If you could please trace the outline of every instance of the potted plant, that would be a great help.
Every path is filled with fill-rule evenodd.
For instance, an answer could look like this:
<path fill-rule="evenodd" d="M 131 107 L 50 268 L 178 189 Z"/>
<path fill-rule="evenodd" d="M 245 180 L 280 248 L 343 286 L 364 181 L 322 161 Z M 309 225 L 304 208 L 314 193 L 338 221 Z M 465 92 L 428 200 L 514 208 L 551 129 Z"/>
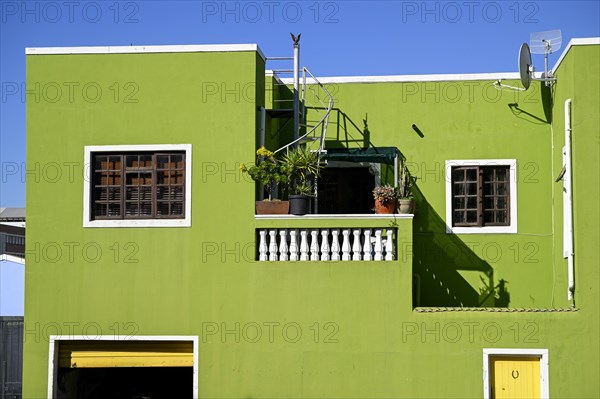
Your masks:
<path fill-rule="evenodd" d="M 290 150 L 282 159 L 282 166 L 288 177 L 288 181 L 290 208 L 290 213 L 296 215 L 303 215 L 309 212 L 309 200 L 312 195 L 312 188 L 311 179 L 317 178 L 319 174 L 319 159 L 317 153 L 301 147 L 297 147 Z"/>
<path fill-rule="evenodd" d="M 375 212 L 378 214 L 389 214 L 394 213 L 396 205 L 397 195 L 397 189 L 389 185 L 385 185 L 377 187 L 373 190 L 373 194 L 375 201 Z"/>
<path fill-rule="evenodd" d="M 416 178 L 411 176 L 406 165 L 401 166 L 398 187 L 394 187 L 387 185 L 376 187 L 373 191 L 375 202 L 375 211 L 380 214 L 385 213 L 394 213 L 395 211 L 401 214 L 407 214 L 414 213 L 415 203 L 412 190 L 416 181 Z"/>
<path fill-rule="evenodd" d="M 248 167 L 242 163 L 240 166 L 240 171 L 249 175 L 254 181 L 262 184 L 268 193 L 268 199 L 261 201 L 256 201 L 256 214 L 287 214 L 289 211 L 289 202 L 275 199 L 273 197 L 277 184 L 281 183 L 285 184 L 288 180 L 288 175 L 282 164 L 275 158 L 274 153 L 268 150 L 264 147 L 260 147 L 256 152 L 256 160 L 255 165 Z"/>
<path fill-rule="evenodd" d="M 415 203 L 412 190 L 414 185 L 416 181 L 416 178 L 411 176 L 406 166 L 402 165 L 400 169 L 399 184 L 397 188 L 398 208 L 398 213 L 403 214 L 407 214 L 414 213 L 415 207 Z"/>

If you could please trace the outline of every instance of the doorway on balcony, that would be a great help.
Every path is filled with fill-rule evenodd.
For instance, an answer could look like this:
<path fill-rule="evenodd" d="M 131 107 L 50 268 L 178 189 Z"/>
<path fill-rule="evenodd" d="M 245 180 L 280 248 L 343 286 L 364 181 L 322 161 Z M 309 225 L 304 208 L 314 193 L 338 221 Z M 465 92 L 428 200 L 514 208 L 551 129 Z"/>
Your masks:
<path fill-rule="evenodd" d="M 330 142 L 323 159 L 327 162 L 327 166 L 321 170 L 321 176 L 318 181 L 317 210 L 319 214 L 372 214 L 374 206 L 372 190 L 381 184 L 393 184 L 398 181 L 398 167 L 405 158 L 397 147 L 381 147 L 353 148 L 339 147 L 339 143 Z"/>
<path fill-rule="evenodd" d="M 371 213 L 374 206 L 374 201 L 372 192 L 379 178 L 379 165 L 368 163 L 336 162 L 330 162 L 328 166 L 322 169 L 318 184 L 318 214 L 367 214 Z"/>

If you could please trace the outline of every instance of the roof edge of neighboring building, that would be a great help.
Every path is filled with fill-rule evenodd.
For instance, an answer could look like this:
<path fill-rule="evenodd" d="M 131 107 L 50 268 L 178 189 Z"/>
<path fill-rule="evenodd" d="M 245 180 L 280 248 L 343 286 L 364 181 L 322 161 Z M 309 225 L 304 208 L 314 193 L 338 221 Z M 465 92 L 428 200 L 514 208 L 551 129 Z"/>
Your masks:
<path fill-rule="evenodd" d="M 0 222 L 5 221 L 24 221 L 26 216 L 25 213 L 25 208 L 2 208 L 4 207 L 0 208 Z"/>
<path fill-rule="evenodd" d="M 6 254 L 2 254 L 1 256 L 0 254 L 0 262 L 8 262 L 15 263 L 23 265 L 25 264 L 25 260 L 26 259 L 15 256 Z"/>

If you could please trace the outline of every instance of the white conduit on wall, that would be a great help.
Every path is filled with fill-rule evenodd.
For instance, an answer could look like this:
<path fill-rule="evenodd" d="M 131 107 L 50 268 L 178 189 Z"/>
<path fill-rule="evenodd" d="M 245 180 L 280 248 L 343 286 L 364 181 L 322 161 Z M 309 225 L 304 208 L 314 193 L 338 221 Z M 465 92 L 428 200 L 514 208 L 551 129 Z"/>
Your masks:
<path fill-rule="evenodd" d="M 563 256 L 568 262 L 568 300 L 574 300 L 574 257 L 573 234 L 573 218 L 572 195 L 572 190 L 573 186 L 572 181 L 571 143 L 571 99 L 567 99 L 564 104 L 565 124 L 565 145 L 563 148 L 563 166 L 565 170 L 563 182 Z"/>

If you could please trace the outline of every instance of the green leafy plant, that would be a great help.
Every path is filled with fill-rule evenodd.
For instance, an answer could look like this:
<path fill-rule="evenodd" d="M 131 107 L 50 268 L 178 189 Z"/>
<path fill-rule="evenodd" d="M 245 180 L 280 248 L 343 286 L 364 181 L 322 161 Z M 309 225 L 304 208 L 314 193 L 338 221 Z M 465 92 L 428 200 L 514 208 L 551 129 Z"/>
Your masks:
<path fill-rule="evenodd" d="M 273 198 L 273 194 L 277 184 L 287 184 L 289 179 L 289 174 L 284 166 L 275 158 L 274 153 L 268 150 L 264 147 L 260 147 L 256 152 L 256 164 L 248 167 L 242 163 L 240 166 L 240 170 L 242 173 L 246 173 L 255 181 L 263 184 L 268 193 L 268 199 L 270 202 Z"/>
<path fill-rule="evenodd" d="M 288 185 L 290 195 L 312 195 L 312 190 L 311 179 L 317 178 L 319 174 L 318 161 L 319 163 L 318 154 L 301 147 L 297 147 L 290 150 L 282 159 L 282 167 L 288 177 Z"/>
<path fill-rule="evenodd" d="M 411 176 L 408 169 L 406 165 L 402 164 L 399 173 L 399 184 L 397 188 L 397 199 L 413 199 L 413 194 L 412 190 L 416 182 L 416 177 Z"/>
<path fill-rule="evenodd" d="M 296 186 L 293 195 L 301 195 L 312 196 L 313 194 L 312 187 L 308 184 L 303 183 Z"/>

